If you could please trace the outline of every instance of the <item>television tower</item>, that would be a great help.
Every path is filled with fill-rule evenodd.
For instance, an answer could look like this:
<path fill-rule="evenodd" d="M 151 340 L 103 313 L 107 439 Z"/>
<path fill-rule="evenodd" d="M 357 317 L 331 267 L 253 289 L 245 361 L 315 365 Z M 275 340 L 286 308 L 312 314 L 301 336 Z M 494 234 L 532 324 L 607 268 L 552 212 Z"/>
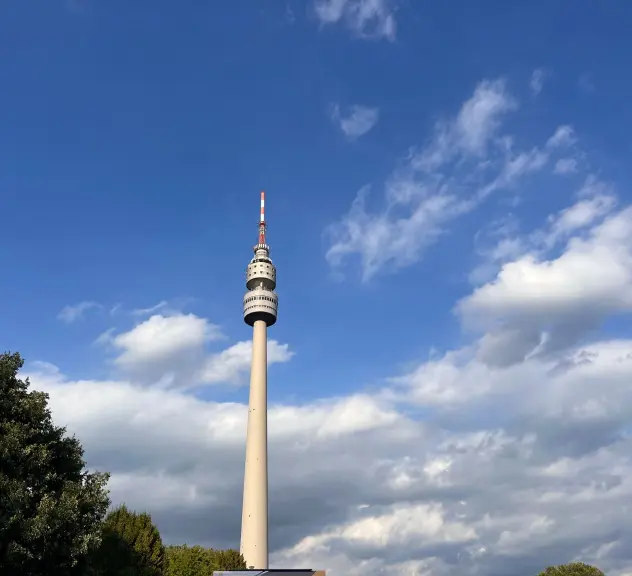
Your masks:
<path fill-rule="evenodd" d="M 258 243 L 253 247 L 254 255 L 247 268 L 246 277 L 246 286 L 248 290 L 243 299 L 243 309 L 244 321 L 253 328 L 249 407 L 248 416 L 240 550 L 244 557 L 248 568 L 268 569 L 268 472 L 267 449 L 267 327 L 275 324 L 277 317 L 278 298 L 274 290 L 276 286 L 276 269 L 269 256 L 270 249 L 266 242 L 265 193 L 261 191 L 261 202 Z"/>

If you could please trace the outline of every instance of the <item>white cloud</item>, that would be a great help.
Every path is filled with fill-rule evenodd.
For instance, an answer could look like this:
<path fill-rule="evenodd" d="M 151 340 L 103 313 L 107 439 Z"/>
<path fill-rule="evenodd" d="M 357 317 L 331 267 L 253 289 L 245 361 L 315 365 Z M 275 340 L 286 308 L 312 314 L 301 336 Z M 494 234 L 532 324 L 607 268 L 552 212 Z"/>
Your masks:
<path fill-rule="evenodd" d="M 348 110 L 346 114 L 341 113 L 339 106 L 334 106 L 332 112 L 332 119 L 349 139 L 356 139 L 368 133 L 377 124 L 379 117 L 379 109 L 360 105 L 352 105 Z"/>
<path fill-rule="evenodd" d="M 325 23 L 336 23 L 342 19 L 349 0 L 324 0 L 315 2 L 315 11 L 320 20 Z"/>
<path fill-rule="evenodd" d="M 58 314 L 57 318 L 65 323 L 70 324 L 79 320 L 84 317 L 85 313 L 91 309 L 100 308 L 100 304 L 92 301 L 83 301 L 76 304 L 65 306 Z"/>
<path fill-rule="evenodd" d="M 329 573 L 366 575 L 431 573 L 442 575 L 489 573 L 520 574 L 577 557 L 595 561 L 610 574 L 631 567 L 628 544 L 632 541 L 626 505 L 632 495 L 632 466 L 629 437 L 619 434 L 632 418 L 632 342 L 620 340 L 580 347 L 561 359 L 544 361 L 533 359 L 508 368 L 493 368 L 456 352 L 424 365 L 395 388 L 411 403 L 438 410 L 444 416 L 421 422 L 406 417 L 410 404 L 399 410 L 385 396 L 359 395 L 299 405 L 271 405 L 269 414 L 272 565 L 280 567 L 307 565 L 329 569 Z M 82 440 L 89 466 L 112 472 L 110 486 L 114 503 L 125 501 L 130 507 L 150 511 L 167 542 L 236 547 L 238 542 L 247 408 L 243 404 L 207 402 L 178 391 L 135 386 L 125 381 L 69 381 L 55 367 L 40 365 L 30 375 L 33 387 L 49 393 L 54 418 Z M 432 378 L 441 398 L 426 388 Z M 485 416 L 472 422 L 472 414 Z"/>
<path fill-rule="evenodd" d="M 515 100 L 507 94 L 504 81 L 499 80 L 494 81 L 483 81 L 476 88 L 472 97 L 464 103 L 452 128 L 454 132 L 452 139 L 466 151 L 474 154 L 481 155 L 485 153 L 488 142 L 500 126 L 501 116 L 517 107 Z"/>
<path fill-rule="evenodd" d="M 419 189 L 414 181 L 406 181 L 402 179 L 392 184 L 396 194 L 416 196 L 420 193 L 420 197 L 411 200 L 408 204 L 415 204 L 409 217 L 405 218 L 391 216 L 391 210 L 398 202 L 391 202 L 384 212 L 377 214 L 371 214 L 366 211 L 365 202 L 369 189 L 365 188 L 360 191 L 354 201 L 348 214 L 343 220 L 330 227 L 328 232 L 333 241 L 327 252 L 327 259 L 332 266 L 338 269 L 348 256 L 356 253 L 360 255 L 363 280 L 368 281 L 381 269 L 389 263 L 397 267 L 405 266 L 416 261 L 423 249 L 431 243 L 442 233 L 444 224 L 459 215 L 471 209 L 470 204 L 448 194 L 426 195 L 425 191 Z"/>
<path fill-rule="evenodd" d="M 562 158 L 557 161 L 554 169 L 555 173 L 560 174 L 570 174 L 578 172 L 578 164 L 576 159 L 572 158 Z"/>
<path fill-rule="evenodd" d="M 632 207 L 625 207 L 616 212 L 617 200 L 610 186 L 589 176 L 579 191 L 574 204 L 548 217 L 546 225 L 522 237 L 511 235 L 512 230 L 485 254 L 487 261 L 470 276 L 475 280 L 482 280 L 483 284 L 458 303 L 456 309 L 468 329 L 488 331 L 481 341 L 479 356 L 489 362 L 519 362 L 531 355 L 549 354 L 577 343 L 582 337 L 598 328 L 609 315 L 632 312 L 632 235 L 628 230 L 632 225 Z"/>
<path fill-rule="evenodd" d="M 547 142 L 547 146 L 555 148 L 569 146 L 576 143 L 577 139 L 574 131 L 572 127 L 567 125 L 565 125 L 557 128 L 554 134 Z"/>
<path fill-rule="evenodd" d="M 601 194 L 597 194 L 591 197 L 580 199 L 577 203 L 561 211 L 560 213 L 550 220 L 550 225 L 551 229 L 549 237 L 549 243 L 566 236 L 582 228 L 589 226 L 599 219 L 612 211 L 616 204 L 616 199 L 613 195 Z"/>
<path fill-rule="evenodd" d="M 497 278 L 492 282 L 475 290 L 473 294 L 460 303 L 459 310 L 470 322 L 473 318 L 502 319 L 506 320 L 518 317 L 540 318 L 549 322 L 556 317 L 574 314 L 582 310 L 601 315 L 608 311 L 626 311 L 632 304 L 632 207 L 613 215 L 591 230 L 587 238 L 575 237 L 568 242 L 565 252 L 558 257 L 550 260 L 543 260 L 533 254 L 527 254 L 515 261 L 504 264 Z M 578 228 L 591 221 L 610 206 L 603 199 L 601 204 L 583 201 L 566 211 L 556 220 L 553 229 L 559 233 Z"/>
<path fill-rule="evenodd" d="M 147 308 L 140 308 L 132 310 L 132 314 L 136 316 L 140 316 L 151 315 L 162 310 L 164 311 L 168 307 L 168 303 L 165 299 L 155 305 Z"/>
<path fill-rule="evenodd" d="M 159 313 L 163 316 L 173 316 L 182 314 L 184 309 L 193 302 L 192 298 L 179 298 L 167 300 L 163 300 L 152 306 L 145 308 L 137 308 L 133 309 L 128 313 L 135 317 L 139 318 L 145 316 L 150 316 Z"/>
<path fill-rule="evenodd" d="M 207 341 L 220 339 L 222 335 L 218 326 L 209 323 L 206 319 L 200 318 L 192 314 L 180 314 L 172 316 L 164 316 L 156 314 L 134 327 L 131 331 L 120 334 L 112 338 L 113 346 L 121 351 L 115 362 L 123 367 L 132 368 L 139 366 L 149 365 L 159 360 L 163 361 L 174 357 L 183 352 L 201 348 Z"/>
<path fill-rule="evenodd" d="M 600 220 L 616 206 L 617 200 L 612 186 L 597 179 L 590 174 L 576 194 L 577 202 L 554 215 L 549 216 L 545 226 L 525 236 L 519 236 L 516 219 L 510 216 L 487 225 L 474 236 L 477 245 L 477 255 L 483 259 L 470 274 L 470 282 L 477 285 L 491 280 L 500 270 L 503 264 L 517 260 L 523 256 L 530 255 L 546 258 L 548 252 L 561 242 L 568 239 L 569 235 L 586 228 Z M 479 245 L 486 240 L 494 242 L 491 246 L 483 247 Z"/>
<path fill-rule="evenodd" d="M 450 121 L 439 122 L 435 128 L 434 138 L 426 148 L 413 157 L 413 166 L 428 172 L 443 167 L 459 153 L 465 156 L 471 155 L 481 157 L 487 152 L 490 141 L 496 134 L 500 126 L 502 116 L 517 108 L 517 101 L 507 93 L 504 81 L 500 80 L 493 81 L 483 81 L 478 84 L 471 98 L 465 101 L 456 117 Z"/>
<path fill-rule="evenodd" d="M 540 68 L 533 71 L 530 81 L 530 87 L 532 94 L 537 96 L 542 90 L 544 83 L 545 78 L 545 74 L 544 70 Z"/>
<path fill-rule="evenodd" d="M 377 550 L 392 546 L 415 545 L 422 538 L 425 544 L 442 543 L 465 542 L 476 539 L 477 535 L 474 529 L 456 521 L 451 522 L 444 517 L 444 512 L 440 504 L 434 505 L 420 504 L 418 505 L 396 505 L 384 513 L 368 516 L 315 536 L 310 536 L 302 540 L 286 553 L 288 555 L 301 556 L 341 541 L 345 544 L 364 546 Z"/>
<path fill-rule="evenodd" d="M 205 362 L 197 377 L 199 383 L 210 384 L 221 383 L 244 384 L 244 376 L 250 369 L 252 353 L 252 341 L 243 341 L 235 344 L 217 354 L 211 355 Z M 289 351 L 289 344 L 281 344 L 275 340 L 269 340 L 267 354 L 268 365 L 287 362 L 292 358 L 295 352 Z"/>
<path fill-rule="evenodd" d="M 382 390 L 300 403 L 271 404 L 269 412 L 270 463 L 271 563 L 279 567 L 311 566 L 328 569 L 328 575 L 375 576 L 380 574 L 454 576 L 538 574 L 545 566 L 576 559 L 595 564 L 612 576 L 632 574 L 632 536 L 628 507 L 632 494 L 632 342 L 628 335 L 599 336 L 591 330 L 606 318 L 626 315 L 632 308 L 632 206 L 621 205 L 613 187 L 590 175 L 566 207 L 543 219 L 541 227 L 521 233 L 519 217 L 508 214 L 487 226 L 494 245 L 482 252 L 492 265 L 487 274 L 455 307 L 464 326 L 477 331 L 472 343 L 438 354 L 384 383 Z M 166 542 L 220 546 L 238 546 L 247 407 L 241 403 L 207 401 L 176 388 L 145 385 L 154 380 L 153 368 L 187 365 L 192 376 L 205 368 L 207 381 L 229 380 L 246 371 L 250 344 L 242 341 L 210 357 L 205 345 L 219 337 L 219 329 L 201 317 L 185 314 L 152 317 L 118 338 L 118 365 L 126 368 L 126 376 L 106 381 L 70 380 L 51 364 L 37 363 L 31 367 L 32 388 L 48 391 L 54 419 L 81 439 L 89 466 L 111 472 L 112 501 L 151 512 Z M 416 261 L 424 244 L 442 232 L 445 218 L 470 210 L 491 193 L 551 164 L 578 141 L 572 131 L 562 126 L 546 143 L 520 151 L 493 120 L 464 123 L 471 128 L 466 138 L 456 119 L 439 128 L 426 156 L 413 152 L 407 166 L 393 176 L 385 190 L 386 212 L 373 214 L 357 203 L 346 223 L 348 233 L 359 237 L 368 230 L 378 234 L 346 253 L 360 252 L 366 270 L 378 271 L 393 260 L 398 266 Z M 270 342 L 270 360 L 285 361 L 293 354 L 286 345 Z M 377 243 L 392 251 L 386 260 L 377 259 Z M 478 107 L 481 115 L 492 114 L 489 107 Z"/>
<path fill-rule="evenodd" d="M 617 208 L 612 187 L 589 177 L 577 194 L 575 203 L 548 218 L 542 228 L 521 237 L 521 251 L 506 251 L 508 260 L 494 277 L 460 302 L 459 310 L 465 323 L 480 313 L 498 322 L 468 346 L 436 356 L 403 375 L 389 380 L 381 391 L 295 404 L 271 404 L 269 413 L 272 564 L 281 567 L 308 565 L 328 569 L 331 575 L 433 574 L 440 576 L 537 573 L 546 566 L 576 558 L 596 563 L 608 573 L 619 574 L 632 569 L 632 537 L 626 505 L 632 496 L 631 424 L 632 420 L 632 341 L 621 337 L 580 343 L 585 312 L 597 310 L 603 316 L 629 311 L 632 301 L 632 207 Z M 40 362 L 30 368 L 32 385 L 49 393 L 54 418 L 82 440 L 90 467 L 111 471 L 112 500 L 151 512 L 167 542 L 227 546 L 238 545 L 247 407 L 242 404 L 203 400 L 176 389 L 137 385 L 136 380 L 70 381 L 54 366 Z M 188 347 L 197 347 L 217 333 L 205 319 L 183 315 L 173 319 L 152 317 L 127 333 L 124 349 L 159 363 L 173 354 L 170 336 L 188 334 Z M 251 343 L 241 342 L 206 361 L 207 381 L 229 379 L 246 370 Z M 270 360 L 287 361 L 292 352 L 276 342 L 270 345 Z M 508 221 L 495 225 L 500 234 L 516 234 L 516 228 Z M 559 341 L 547 354 L 537 353 L 548 341 Z M 565 340 L 554 333 L 560 324 L 569 330 Z M 563 249 L 547 258 L 550 250 L 559 243 Z"/>
<path fill-rule="evenodd" d="M 391 0 L 315 0 L 314 7 L 316 15 L 322 24 L 333 24 L 343 21 L 350 30 L 358 37 L 370 39 L 378 39 L 383 38 L 393 41 L 396 36 L 396 23 Z"/>
<path fill-rule="evenodd" d="M 366 207 L 366 198 L 371 188 L 367 186 L 360 190 L 346 215 L 326 229 L 326 235 L 330 244 L 326 254 L 329 264 L 339 272 L 350 256 L 359 255 L 363 281 L 367 281 L 379 273 L 408 266 L 418 261 L 426 248 L 445 232 L 450 222 L 474 209 L 496 192 L 515 189 L 517 185 L 532 174 L 542 171 L 554 156 L 564 151 L 576 141 L 572 127 L 561 125 L 543 145 L 517 151 L 513 137 L 501 134 L 502 120 L 508 113 L 517 110 L 517 102 L 507 91 L 503 80 L 481 82 L 453 119 L 439 122 L 430 141 L 425 148 L 413 151 L 402 165 L 386 181 L 383 209 L 370 213 Z"/>
<path fill-rule="evenodd" d="M 116 329 L 114 328 L 109 328 L 103 332 L 94 340 L 93 345 L 98 346 L 106 346 L 111 345 Z"/>
<path fill-rule="evenodd" d="M 140 322 L 127 332 L 116 334 L 115 328 L 110 328 L 97 337 L 93 344 L 106 347 L 116 354 L 114 364 L 124 376 L 138 383 L 166 388 L 192 389 L 211 384 L 224 384 L 241 385 L 247 383 L 246 375 L 249 371 L 252 345 L 251 341 L 238 342 L 218 352 L 209 352 L 208 346 L 225 338 L 220 327 L 199 316 L 174 312 L 170 315 L 154 314 L 149 318 Z M 271 339 L 268 343 L 268 365 L 287 362 L 295 355 L 288 345 Z M 139 311 L 133 316 L 142 316 L 146 311 Z M 165 306 L 160 305 L 159 309 L 165 310 Z M 151 312 L 154 307 L 146 310 Z"/>

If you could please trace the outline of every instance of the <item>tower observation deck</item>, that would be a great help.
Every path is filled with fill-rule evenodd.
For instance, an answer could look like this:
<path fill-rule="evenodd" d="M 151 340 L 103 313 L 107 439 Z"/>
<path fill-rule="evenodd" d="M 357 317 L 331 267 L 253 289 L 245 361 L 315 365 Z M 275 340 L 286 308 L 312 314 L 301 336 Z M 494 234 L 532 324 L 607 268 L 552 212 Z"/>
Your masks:
<path fill-rule="evenodd" d="M 275 325 L 277 318 L 278 298 L 274 290 L 276 286 L 276 268 L 270 258 L 270 248 L 266 242 L 266 233 L 267 225 L 265 221 L 265 193 L 261 192 L 261 206 L 258 243 L 253 248 L 254 256 L 248 265 L 246 273 L 246 286 L 248 290 L 243 299 L 243 309 L 244 321 L 252 327 L 257 320 L 263 320 L 267 326 Z"/>

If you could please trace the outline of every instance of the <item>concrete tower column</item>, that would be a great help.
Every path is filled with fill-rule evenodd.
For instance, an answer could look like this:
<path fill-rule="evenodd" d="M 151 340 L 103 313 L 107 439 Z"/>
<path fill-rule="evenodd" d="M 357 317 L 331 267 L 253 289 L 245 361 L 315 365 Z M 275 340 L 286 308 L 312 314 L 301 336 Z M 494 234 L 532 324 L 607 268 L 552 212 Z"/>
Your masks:
<path fill-rule="evenodd" d="M 246 285 L 247 291 L 243 299 L 244 321 L 253 328 L 253 339 L 251 372 L 243 496 L 241 540 L 240 550 L 244 557 L 248 568 L 268 569 L 268 477 L 267 454 L 267 327 L 275 324 L 277 319 L 278 297 L 274 291 L 276 286 L 276 269 L 269 255 L 270 249 L 266 242 L 266 225 L 264 213 L 264 195 L 262 191 L 258 242 L 253 248 L 254 256 L 248 265 L 246 273 Z"/>
<path fill-rule="evenodd" d="M 267 326 L 264 320 L 256 320 L 253 326 L 253 342 L 247 434 L 242 516 L 241 551 L 249 568 L 268 569 L 268 478 L 267 455 Z"/>

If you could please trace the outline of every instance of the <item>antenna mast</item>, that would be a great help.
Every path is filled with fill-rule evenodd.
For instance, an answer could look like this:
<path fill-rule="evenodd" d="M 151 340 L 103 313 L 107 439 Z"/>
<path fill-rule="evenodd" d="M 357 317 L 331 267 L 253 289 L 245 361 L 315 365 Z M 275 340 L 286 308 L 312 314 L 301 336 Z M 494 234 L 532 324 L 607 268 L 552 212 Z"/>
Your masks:
<path fill-rule="evenodd" d="M 259 245 L 266 245 L 265 231 L 266 233 L 265 210 L 265 192 L 261 190 L 260 209 L 259 236 Z"/>

